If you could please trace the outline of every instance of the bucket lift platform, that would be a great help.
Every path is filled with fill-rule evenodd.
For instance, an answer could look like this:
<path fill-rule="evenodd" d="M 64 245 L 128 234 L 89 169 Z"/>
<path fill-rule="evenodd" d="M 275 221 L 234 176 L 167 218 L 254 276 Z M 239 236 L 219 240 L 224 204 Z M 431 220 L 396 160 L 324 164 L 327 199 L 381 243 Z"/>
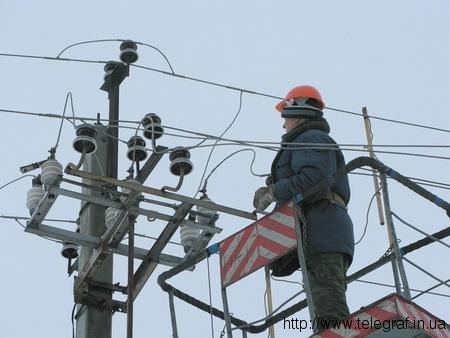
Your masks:
<path fill-rule="evenodd" d="M 323 330 L 309 337 L 312 338 L 358 338 L 362 337 L 379 338 L 425 338 L 429 337 L 438 338 L 450 338 L 450 326 L 445 321 L 438 318 L 413 302 L 406 299 L 396 294 L 391 294 L 361 309 L 353 314 L 345 320 L 345 325 L 341 324 L 341 329 L 332 329 Z"/>

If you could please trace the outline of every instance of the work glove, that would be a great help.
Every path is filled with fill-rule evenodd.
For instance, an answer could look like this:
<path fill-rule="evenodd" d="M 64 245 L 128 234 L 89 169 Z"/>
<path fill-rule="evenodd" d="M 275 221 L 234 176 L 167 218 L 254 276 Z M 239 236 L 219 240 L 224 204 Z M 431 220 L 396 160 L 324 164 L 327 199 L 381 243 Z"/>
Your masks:
<path fill-rule="evenodd" d="M 257 190 L 256 191 L 254 196 L 253 205 L 256 209 L 262 211 L 266 209 L 273 201 L 275 201 L 273 185 L 269 185 L 269 186 L 262 187 Z"/>

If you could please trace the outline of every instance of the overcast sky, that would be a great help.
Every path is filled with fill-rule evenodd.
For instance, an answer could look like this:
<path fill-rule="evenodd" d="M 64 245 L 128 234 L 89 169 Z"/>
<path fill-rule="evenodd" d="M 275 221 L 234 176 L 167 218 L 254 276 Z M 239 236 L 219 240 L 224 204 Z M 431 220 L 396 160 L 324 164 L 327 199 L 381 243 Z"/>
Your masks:
<path fill-rule="evenodd" d="M 131 39 L 152 45 L 164 52 L 176 73 L 281 97 L 296 84 L 311 84 L 319 88 L 328 107 L 360 113 L 363 106 L 367 106 L 369 114 L 385 118 L 450 129 L 450 5 L 447 1 L 389 0 L 369 1 L 151 1 L 0 1 L 0 52 L 55 57 L 67 46 L 82 41 L 100 39 Z M 66 277 L 66 262 L 60 255 L 61 245 L 27 233 L 13 220 L 1 219 L 0 255 L 2 303 L 0 320 L 4 337 L 71 337 L 72 279 Z M 121 86 L 120 118 L 138 122 L 147 112 L 157 113 L 165 126 L 218 135 L 230 124 L 239 107 L 239 92 L 132 67 L 130 75 Z M 76 116 L 83 117 L 108 116 L 107 94 L 99 89 L 103 80 L 103 65 L 19 58 L 0 56 L 0 109 L 61 114 L 67 92 L 73 93 Z M 376 148 L 398 154 L 377 153 L 378 159 L 407 176 L 450 184 L 449 148 L 399 147 L 406 145 L 449 145 L 449 133 L 375 120 L 371 120 L 375 145 L 396 145 L 390 148 Z M 56 140 L 60 120 L 0 112 L 0 148 L 3 159 L 0 186 L 20 176 L 19 167 L 45 158 Z M 209 178 L 208 194 L 215 202 L 248 211 L 252 210 L 253 193 L 265 180 L 251 175 L 249 168 L 253 154 L 243 151 L 227 161 Z M 283 132 L 281 119 L 274 107 L 278 100 L 258 95 L 243 93 L 241 113 L 225 136 L 233 139 L 278 142 Z M 167 267 L 158 267 L 135 303 L 134 337 L 171 337 L 168 297 L 157 285 L 156 278 Z M 390 179 L 389 184 L 392 209 L 399 216 L 429 234 L 448 227 L 449 220 L 443 211 Z M 230 309 L 236 316 L 251 321 L 264 317 L 264 274 L 259 271 L 228 288 Z M 381 257 L 389 247 L 386 227 L 379 225 L 376 208 L 373 204 L 365 237 L 356 248 L 354 261 L 348 273 L 354 272 Z M 362 117 L 327 109 L 325 115 L 332 127 L 332 136 L 341 144 L 366 144 L 366 137 Z M 351 174 L 352 199 L 348 210 L 354 222 L 355 239 L 359 239 L 363 232 L 368 204 L 374 192 L 372 177 Z M 212 337 L 209 315 L 176 299 L 179 337 Z M 449 250 L 440 244 L 434 244 L 407 256 L 438 278 L 448 280 L 450 273 Z M 28 177 L 1 190 L 1 215 L 27 216 L 26 195 L 32 180 Z M 63 57 L 94 60 L 117 60 L 120 42 L 103 42 L 76 46 L 64 52 Z M 356 282 L 348 286 L 347 296 L 351 312 L 383 297 L 396 289 Z M 173 280 L 174 285 L 208 302 L 208 283 L 206 261 L 193 272 L 185 272 Z M 195 169 L 186 179 L 179 193 L 193 197 L 199 184 L 211 147 L 192 149 L 191 156 Z M 56 158 L 64 165 L 77 161 L 80 155 L 71 148 L 75 133 L 71 124 L 65 122 Z M 425 295 L 414 300 L 421 306 L 449 323 L 449 297 Z M 145 184 L 156 188 L 177 183 L 177 178 L 169 173 L 169 158 L 165 156 Z M 60 197 L 48 217 L 75 220 L 78 214 L 79 202 Z M 211 241 L 220 241 L 249 224 L 248 220 L 221 214 L 217 224 L 224 230 Z M 165 59 L 153 49 L 140 46 L 138 64 L 170 72 Z M 405 262 L 410 287 L 423 290 L 437 284 L 435 280 Z M 298 291 L 299 285 L 272 281 L 275 307 Z M 213 305 L 221 308 L 219 264 L 217 256 L 210 259 Z M 254 171 L 259 174 L 268 173 L 275 152 L 256 148 Z M 137 224 L 137 232 L 156 237 L 166 224 L 159 221 L 151 223 L 140 217 Z M 402 246 L 424 237 L 395 220 L 396 230 Z M 207 172 L 232 152 L 244 148 L 236 145 L 215 147 Z M 392 269 L 387 265 L 363 279 L 393 285 Z M 168 147 L 194 145 L 198 140 L 165 135 L 157 142 Z M 124 337 L 126 333 L 126 315 L 116 313 L 113 318 L 113 337 Z M 123 257 L 115 259 L 114 281 L 126 285 L 126 262 Z M 119 178 L 124 178 L 130 164 L 126 157 L 126 147 L 121 143 L 119 158 Z M 276 337 L 304 337 L 311 333 L 285 330 L 282 324 L 276 325 Z M 426 187 L 449 202 L 450 190 Z M 171 245 L 164 252 L 183 256 L 181 246 Z M 348 161 L 366 153 L 347 150 L 343 153 Z M 214 319 L 214 337 L 219 337 L 224 323 Z M 134 130 L 121 128 L 119 137 L 126 142 Z M 397 152 L 442 156 L 448 159 L 401 155 Z M 152 240 L 140 239 L 137 245 L 149 249 Z M 309 319 L 306 308 L 291 318 Z M 74 231 L 73 224 L 48 223 Z M 440 286 L 435 292 L 449 294 L 447 286 Z M 298 272 L 286 279 L 300 282 Z M 178 232 L 172 240 L 180 241 Z"/>

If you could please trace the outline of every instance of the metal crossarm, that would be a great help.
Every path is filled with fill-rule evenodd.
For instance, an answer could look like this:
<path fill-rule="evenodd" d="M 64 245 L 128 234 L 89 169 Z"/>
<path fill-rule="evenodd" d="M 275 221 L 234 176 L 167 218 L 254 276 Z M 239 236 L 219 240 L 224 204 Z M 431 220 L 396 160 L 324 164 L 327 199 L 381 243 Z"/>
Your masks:
<path fill-rule="evenodd" d="M 136 271 L 134 276 L 135 280 L 134 281 L 135 285 L 133 293 L 134 300 L 135 299 L 155 269 L 158 263 L 158 258 L 162 251 L 177 229 L 192 207 L 192 204 L 183 203 L 177 210 L 152 247 Z"/>
<path fill-rule="evenodd" d="M 256 214 L 233 208 L 228 207 L 204 200 L 191 198 L 186 196 L 149 187 L 136 184 L 131 182 L 121 181 L 110 177 L 106 177 L 89 173 L 84 171 L 78 170 L 74 164 L 69 163 L 65 170 L 66 173 L 72 175 L 87 179 L 98 181 L 120 187 L 143 193 L 147 193 L 153 195 L 195 205 L 204 207 L 208 209 L 215 210 L 247 219 L 256 220 L 257 218 Z"/>
<path fill-rule="evenodd" d="M 50 186 L 43 196 L 30 219 L 27 223 L 27 228 L 39 228 L 39 226 L 42 222 L 48 213 L 55 202 L 58 195 L 57 191 L 57 187 Z"/>
<path fill-rule="evenodd" d="M 37 228 L 26 228 L 25 232 L 32 233 L 37 235 L 72 243 L 85 247 L 94 249 L 94 248 L 98 247 L 101 239 L 97 237 L 67 230 L 43 224 L 42 224 Z M 167 254 L 161 253 L 158 259 L 158 263 L 164 265 L 172 267 L 182 262 L 182 258 Z M 124 244 L 119 244 L 114 248 L 110 248 L 110 252 L 123 256 L 128 256 L 128 246 Z M 149 250 L 137 247 L 135 247 L 135 258 L 142 260 L 146 258 Z"/>
<path fill-rule="evenodd" d="M 136 217 L 124 209 L 118 216 L 115 222 L 111 227 L 107 229 L 102 237 L 98 247 L 94 249 L 88 261 L 81 272 L 79 274 L 74 285 L 74 292 L 76 300 L 83 292 L 83 288 L 89 279 L 93 277 L 109 254 L 109 247 L 116 245 L 118 240 L 114 236 L 119 230 L 123 232 L 124 235 L 131 220 L 126 219 L 129 217 L 132 218 Z M 135 203 L 139 193 L 132 191 L 124 203 L 124 207 L 127 208 Z"/>

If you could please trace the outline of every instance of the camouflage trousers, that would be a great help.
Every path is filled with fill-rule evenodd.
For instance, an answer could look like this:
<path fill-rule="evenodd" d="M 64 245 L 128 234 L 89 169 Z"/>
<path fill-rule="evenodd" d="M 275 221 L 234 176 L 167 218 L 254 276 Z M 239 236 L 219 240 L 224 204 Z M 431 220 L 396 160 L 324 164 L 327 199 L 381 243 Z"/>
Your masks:
<path fill-rule="evenodd" d="M 347 305 L 345 292 L 347 288 L 346 281 L 346 274 L 349 264 L 347 257 L 343 254 L 339 253 L 319 253 L 307 257 L 306 260 L 311 293 L 315 309 L 316 317 L 314 322 L 314 327 L 318 330 L 325 328 L 325 321 L 336 320 L 341 320 L 349 316 L 349 310 Z"/>

